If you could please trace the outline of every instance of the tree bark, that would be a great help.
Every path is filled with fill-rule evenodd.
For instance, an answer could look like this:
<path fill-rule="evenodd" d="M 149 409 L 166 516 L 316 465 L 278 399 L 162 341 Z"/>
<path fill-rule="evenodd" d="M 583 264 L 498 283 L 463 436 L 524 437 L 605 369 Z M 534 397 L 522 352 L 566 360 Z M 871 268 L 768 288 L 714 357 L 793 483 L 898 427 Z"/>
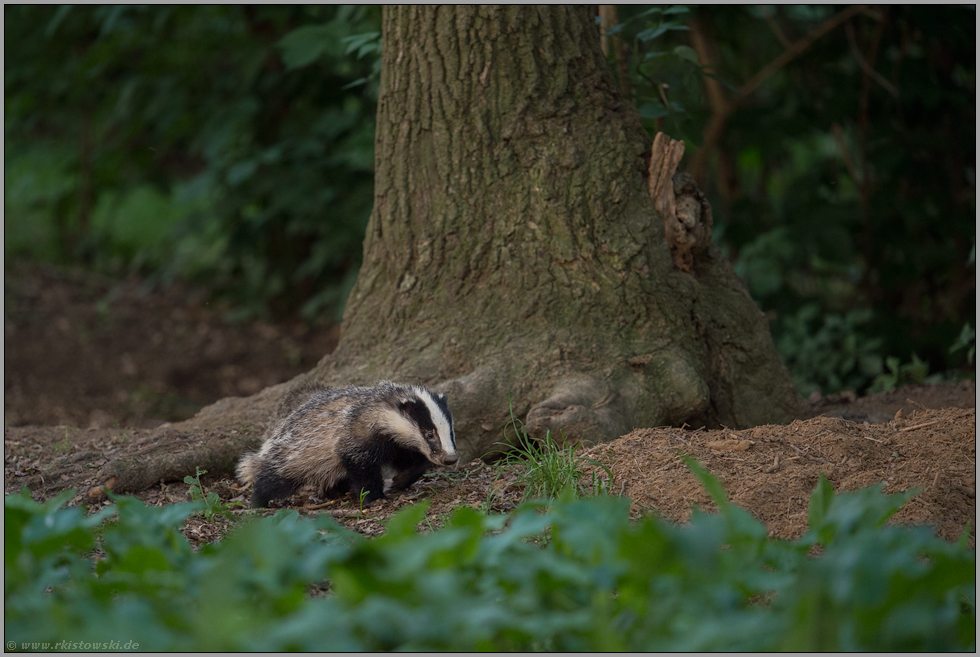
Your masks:
<path fill-rule="evenodd" d="M 635 427 L 668 424 L 746 426 L 792 419 L 800 401 L 773 347 L 766 320 L 724 258 L 714 246 L 700 252 L 689 273 L 676 269 L 646 182 L 651 145 L 633 105 L 622 101 L 601 52 L 594 7 L 386 7 L 383 22 L 383 53 L 376 142 L 375 205 L 365 238 L 363 266 L 346 308 L 340 344 L 309 376 L 330 383 L 369 383 L 380 378 L 428 384 L 450 396 L 463 460 L 492 451 L 513 411 L 533 435 L 599 442 L 616 438 Z"/>

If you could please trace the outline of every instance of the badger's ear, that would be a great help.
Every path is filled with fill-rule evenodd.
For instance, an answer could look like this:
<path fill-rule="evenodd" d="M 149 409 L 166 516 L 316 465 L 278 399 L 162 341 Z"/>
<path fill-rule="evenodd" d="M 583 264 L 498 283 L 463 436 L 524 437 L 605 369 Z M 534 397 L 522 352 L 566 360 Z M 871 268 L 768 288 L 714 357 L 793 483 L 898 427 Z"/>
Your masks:
<path fill-rule="evenodd" d="M 445 394 L 441 393 L 439 393 L 438 396 L 440 400 L 445 400 L 446 398 Z"/>

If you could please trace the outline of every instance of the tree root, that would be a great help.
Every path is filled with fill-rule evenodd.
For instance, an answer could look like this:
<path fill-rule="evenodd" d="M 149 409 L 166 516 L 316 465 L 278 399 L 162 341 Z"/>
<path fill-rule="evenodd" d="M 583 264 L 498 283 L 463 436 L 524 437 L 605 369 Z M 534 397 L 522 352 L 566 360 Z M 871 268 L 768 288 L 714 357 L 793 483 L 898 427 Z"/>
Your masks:
<path fill-rule="evenodd" d="M 247 434 L 227 436 L 217 435 L 207 432 L 197 437 L 171 429 L 166 429 L 134 445 L 125 456 L 111 460 L 101 468 L 98 480 L 107 488 L 117 493 L 137 492 L 152 487 L 163 481 L 178 481 L 187 475 L 194 475 L 198 467 L 212 474 L 223 474 L 233 472 L 237 462 L 243 452 L 257 445 L 256 436 Z"/>
<path fill-rule="evenodd" d="M 592 377 L 579 375 L 562 380 L 547 399 L 533 406 L 527 414 L 526 426 L 529 435 L 541 439 L 550 433 L 552 440 L 571 443 L 585 441 L 595 444 L 616 439 L 630 430 L 622 395 L 605 383 Z"/>

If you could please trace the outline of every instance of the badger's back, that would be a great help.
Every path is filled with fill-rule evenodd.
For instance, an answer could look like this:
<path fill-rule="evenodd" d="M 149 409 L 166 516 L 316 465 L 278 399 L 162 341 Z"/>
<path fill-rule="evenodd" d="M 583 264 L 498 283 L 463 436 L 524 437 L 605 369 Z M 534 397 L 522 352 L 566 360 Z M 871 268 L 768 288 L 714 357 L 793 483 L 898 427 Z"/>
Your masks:
<path fill-rule="evenodd" d="M 343 476 L 338 447 L 348 431 L 349 422 L 345 412 L 363 389 L 355 388 L 332 388 L 317 384 L 306 384 L 288 393 L 280 403 L 267 431 L 260 450 L 244 458 L 238 468 L 239 478 L 245 483 L 254 485 L 261 471 L 269 468 L 284 478 L 301 480 L 324 489 L 334 487 Z"/>

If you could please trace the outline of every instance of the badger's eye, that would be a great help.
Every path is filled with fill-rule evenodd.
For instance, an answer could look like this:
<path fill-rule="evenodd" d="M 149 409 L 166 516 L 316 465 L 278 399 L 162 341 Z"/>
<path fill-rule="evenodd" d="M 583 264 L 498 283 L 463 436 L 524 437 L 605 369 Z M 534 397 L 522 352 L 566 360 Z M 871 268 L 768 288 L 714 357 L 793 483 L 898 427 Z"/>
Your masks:
<path fill-rule="evenodd" d="M 430 440 L 434 439 L 434 432 L 430 431 L 426 433 L 426 437 L 429 441 Z"/>

